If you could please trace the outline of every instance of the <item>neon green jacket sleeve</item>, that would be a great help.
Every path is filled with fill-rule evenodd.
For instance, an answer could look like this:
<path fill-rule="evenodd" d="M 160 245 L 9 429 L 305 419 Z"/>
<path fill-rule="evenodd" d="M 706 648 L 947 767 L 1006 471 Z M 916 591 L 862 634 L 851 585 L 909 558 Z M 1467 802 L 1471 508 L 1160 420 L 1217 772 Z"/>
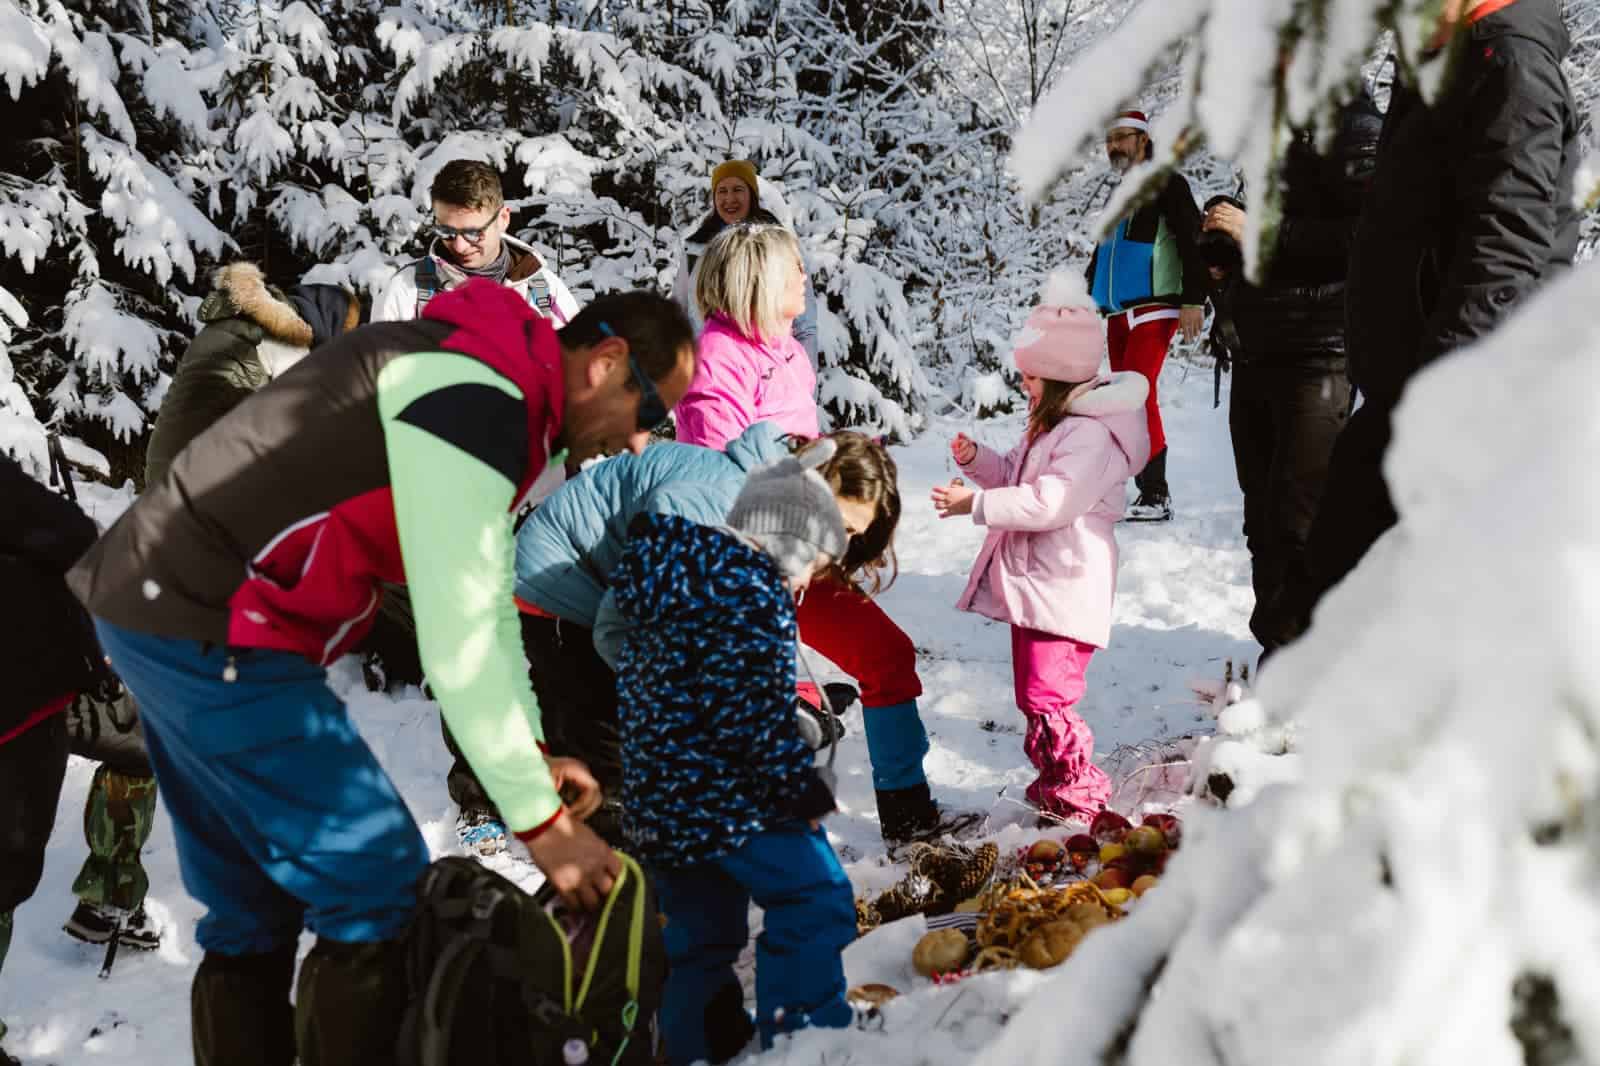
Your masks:
<path fill-rule="evenodd" d="M 380 373 L 378 396 L 385 437 L 400 547 L 415 615 L 421 659 L 430 684 L 459 747 L 512 833 L 543 828 L 563 806 L 539 745 L 543 736 L 537 704 L 527 674 L 513 594 L 515 549 L 510 510 L 518 486 L 486 459 L 451 441 L 448 427 L 416 424 L 415 411 L 487 395 L 485 386 L 513 399 L 518 417 L 524 401 L 516 387 L 484 364 L 456 353 L 434 352 L 399 356 Z M 452 397 L 428 396 L 449 389 Z"/>

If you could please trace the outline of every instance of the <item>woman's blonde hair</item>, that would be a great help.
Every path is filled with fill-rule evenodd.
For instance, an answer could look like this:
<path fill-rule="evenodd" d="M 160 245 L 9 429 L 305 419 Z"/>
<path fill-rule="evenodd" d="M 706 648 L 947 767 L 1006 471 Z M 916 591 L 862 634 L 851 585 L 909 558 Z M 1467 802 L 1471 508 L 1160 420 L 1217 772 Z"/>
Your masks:
<path fill-rule="evenodd" d="M 711 242 L 700 264 L 695 295 L 703 318 L 719 312 L 732 320 L 742 334 L 755 340 L 772 340 L 787 334 L 790 326 L 782 311 L 790 271 L 797 268 L 800 252 L 796 237 L 781 225 L 758 223 L 730 225 Z"/>

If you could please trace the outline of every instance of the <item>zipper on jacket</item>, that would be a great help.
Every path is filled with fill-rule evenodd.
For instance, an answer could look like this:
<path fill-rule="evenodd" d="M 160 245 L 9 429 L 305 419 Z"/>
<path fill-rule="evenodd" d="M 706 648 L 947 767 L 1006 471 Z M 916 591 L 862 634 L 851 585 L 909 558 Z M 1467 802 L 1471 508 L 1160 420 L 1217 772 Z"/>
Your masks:
<path fill-rule="evenodd" d="M 231 654 L 226 658 L 224 667 L 222 673 L 222 678 L 225 683 L 232 683 L 237 681 L 238 677 L 238 673 L 235 656 Z"/>

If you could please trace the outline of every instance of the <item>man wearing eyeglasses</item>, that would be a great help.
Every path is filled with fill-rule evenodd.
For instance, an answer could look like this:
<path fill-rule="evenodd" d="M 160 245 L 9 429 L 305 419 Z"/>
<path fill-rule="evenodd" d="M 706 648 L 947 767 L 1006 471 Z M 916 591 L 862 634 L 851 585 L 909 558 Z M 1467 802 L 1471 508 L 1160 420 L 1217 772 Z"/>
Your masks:
<path fill-rule="evenodd" d="M 433 215 L 429 253 L 400 267 L 374 305 L 373 321 L 399 321 L 419 318 L 430 300 L 475 278 L 486 278 L 517 292 L 535 311 L 558 327 L 573 319 L 580 308 L 569 290 L 530 247 L 509 236 L 510 208 L 505 204 L 501 182 L 495 170 L 478 160 L 458 159 L 446 163 L 430 186 Z M 457 838 L 465 847 L 481 854 L 494 854 L 508 846 L 505 826 L 442 719 L 440 729 L 453 761 L 445 782 L 450 796 L 458 806 Z M 390 590 L 374 638 L 380 675 L 388 676 L 395 651 L 401 661 L 409 659 L 413 628 L 404 590 Z"/>
<path fill-rule="evenodd" d="M 403 940 L 429 850 L 404 801 L 328 684 L 324 668 L 361 641 L 389 582 L 409 586 L 423 665 L 447 721 L 509 829 L 568 903 L 592 908 L 611 890 L 618 858 L 583 821 L 600 804 L 600 788 L 583 762 L 542 755 L 543 728 L 523 656 L 514 597 L 513 514 L 563 462 L 617 450 L 642 451 L 653 427 L 686 392 L 695 364 L 692 328 L 676 303 L 652 292 L 600 296 L 558 333 L 506 287 L 476 279 L 429 302 L 421 321 L 376 323 L 345 333 L 234 408 L 194 441 L 68 574 L 68 585 L 94 618 L 103 649 L 143 710 L 150 755 L 173 825 L 185 888 L 208 909 L 195 934 L 206 955 L 194 977 L 192 1030 L 196 1062 L 271 1066 L 388 1063 L 406 994 Z M 318 935 L 289 1006 L 297 943 L 302 928 Z"/>
<path fill-rule="evenodd" d="M 1125 515 L 1128 521 L 1169 521 L 1172 515 L 1166 471 L 1167 451 L 1157 389 L 1159 374 L 1174 334 L 1181 331 L 1186 340 L 1194 340 L 1202 330 L 1209 277 L 1197 246 L 1201 215 L 1186 180 L 1174 170 L 1156 197 L 1118 222 L 1111 234 L 1097 246 L 1085 273 L 1090 291 L 1106 323 L 1109 364 L 1113 371 L 1136 370 L 1150 382 L 1146 406 L 1152 458 L 1134 480 L 1140 494 Z M 1153 156 L 1149 119 L 1142 111 L 1130 110 L 1117 115 L 1107 132 L 1106 147 L 1110 165 L 1120 175 Z"/>
<path fill-rule="evenodd" d="M 430 298 L 451 290 L 473 277 L 483 277 L 509 287 L 558 327 L 573 319 L 580 307 L 570 291 L 530 246 L 509 236 L 510 208 L 505 202 L 499 175 L 490 167 L 476 160 L 458 159 L 445 164 L 430 186 L 434 223 L 426 230 L 431 239 L 428 254 L 401 267 L 385 288 L 373 308 L 373 321 L 400 321 L 419 317 Z"/>

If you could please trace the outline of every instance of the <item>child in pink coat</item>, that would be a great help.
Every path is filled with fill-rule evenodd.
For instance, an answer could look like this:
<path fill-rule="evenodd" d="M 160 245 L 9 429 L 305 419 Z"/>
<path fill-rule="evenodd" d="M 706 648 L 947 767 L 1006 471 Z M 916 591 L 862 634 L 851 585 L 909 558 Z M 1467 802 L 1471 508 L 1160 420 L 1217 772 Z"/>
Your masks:
<path fill-rule="evenodd" d="M 940 517 L 969 514 L 989 531 L 958 607 L 1011 624 L 1016 701 L 1027 722 L 1025 751 L 1039 773 L 1026 797 L 1043 812 L 1060 817 L 1089 817 L 1104 807 L 1110 792 L 1110 780 L 1093 762 L 1093 736 L 1073 707 L 1085 692 L 1085 672 L 1093 652 L 1108 643 L 1118 558 L 1114 527 L 1123 514 L 1125 481 L 1144 467 L 1151 450 L 1143 408 L 1149 385 L 1139 373 L 1098 374 L 1104 343 L 1098 316 L 1066 281 L 1058 281 L 1028 320 L 1014 354 L 1030 400 L 1030 415 L 1023 441 L 1003 456 L 959 434 L 952 443 L 952 454 L 977 491 L 957 479 L 932 491 Z"/>

